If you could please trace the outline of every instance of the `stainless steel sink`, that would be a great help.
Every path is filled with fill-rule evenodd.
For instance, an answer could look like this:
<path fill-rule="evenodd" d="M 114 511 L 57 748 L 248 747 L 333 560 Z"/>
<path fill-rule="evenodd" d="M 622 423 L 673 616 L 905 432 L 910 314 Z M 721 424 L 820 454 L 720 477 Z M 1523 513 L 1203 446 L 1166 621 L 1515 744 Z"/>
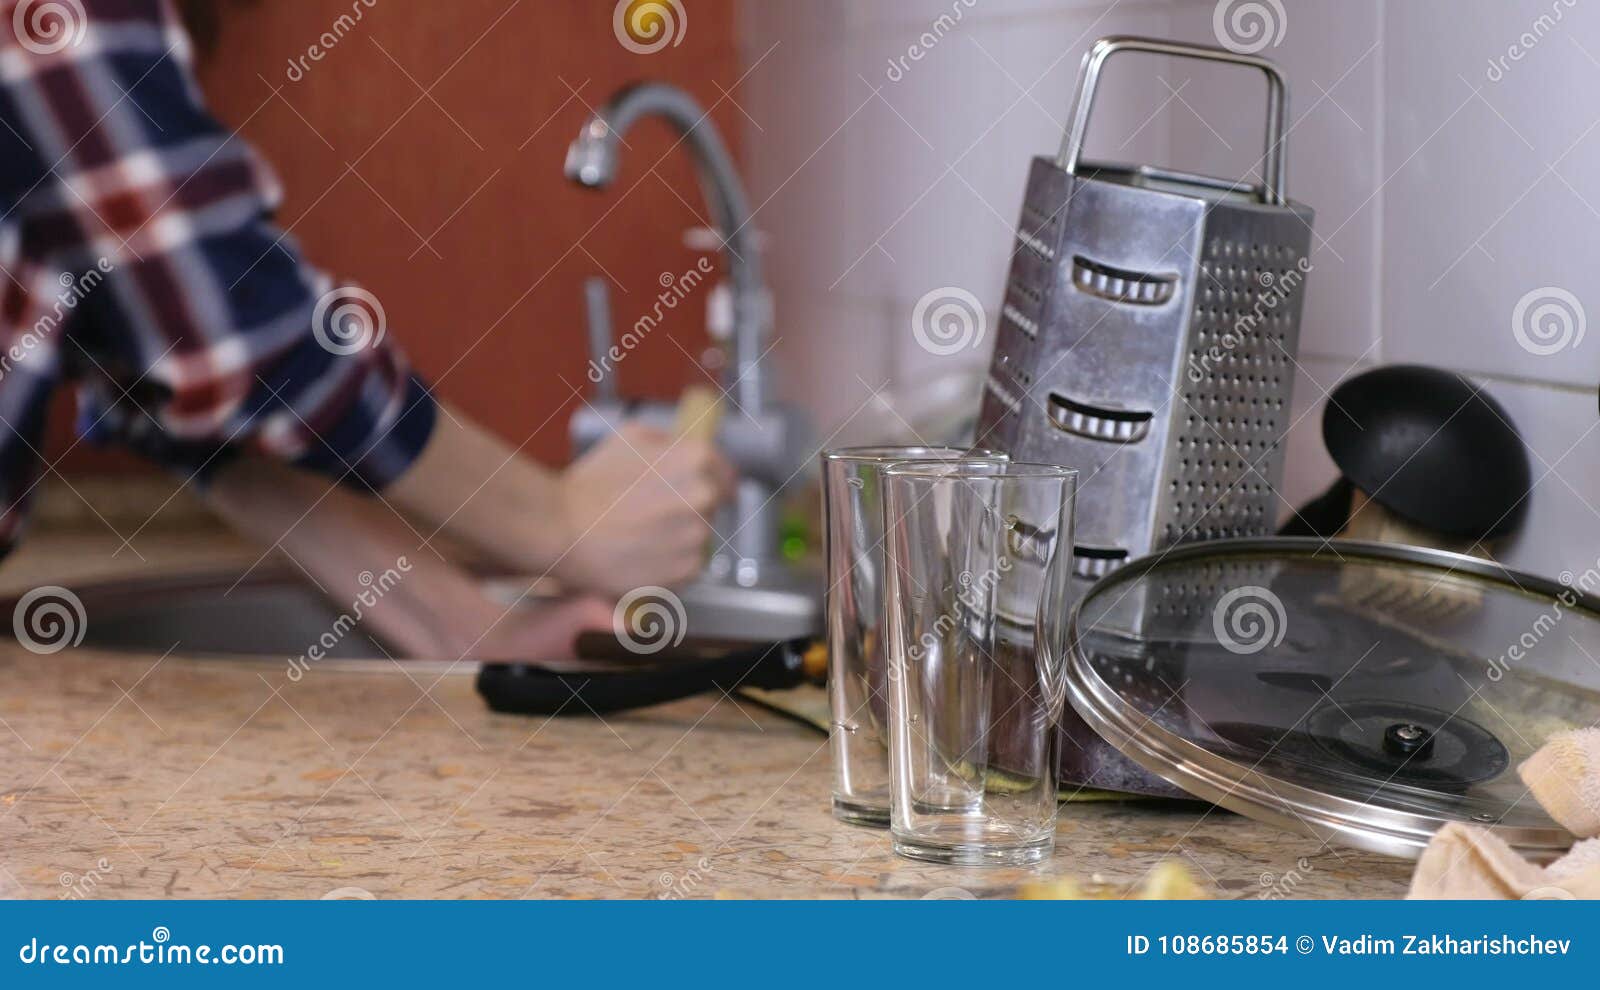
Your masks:
<path fill-rule="evenodd" d="M 87 617 L 84 647 L 101 650 L 163 653 L 177 645 L 176 652 L 192 655 L 233 654 L 298 656 L 332 628 L 339 619 L 341 612 L 304 583 L 284 574 L 249 577 L 240 584 L 237 573 L 94 586 L 77 590 Z M 385 649 L 357 628 L 344 635 L 327 653 L 340 659 L 385 657 Z"/>
<path fill-rule="evenodd" d="M 82 602 L 84 635 L 79 647 L 106 652 L 286 664 L 305 656 L 315 643 L 323 658 L 312 661 L 318 668 L 400 672 L 393 660 L 406 660 L 406 670 L 473 674 L 478 663 L 411 657 L 378 641 L 312 587 L 293 569 L 265 567 L 250 572 L 214 571 L 148 579 L 116 580 L 75 585 L 70 590 Z M 806 638 L 819 632 L 813 589 L 744 589 L 705 582 L 682 589 L 675 604 L 686 636 L 704 639 L 767 642 Z M 504 603 L 547 601 L 556 588 L 536 583 L 530 593 L 527 578 L 485 579 L 485 592 Z M 0 615 L 14 615 L 20 599 L 0 600 Z"/>
<path fill-rule="evenodd" d="M 316 662 L 320 668 L 399 671 L 392 659 L 407 659 L 341 618 L 345 612 L 327 601 L 298 574 L 284 569 L 261 568 L 245 576 L 238 571 L 206 572 L 151 579 L 109 581 L 76 585 L 70 589 L 82 604 L 84 635 L 79 648 L 99 651 L 217 659 L 268 661 L 280 665 L 303 656 L 316 643 L 327 658 Z M 454 664 L 451 673 L 476 673 L 477 663 Z M 14 614 L 19 599 L 0 602 L 5 614 Z M 433 660 L 429 665 L 441 671 L 453 665 Z M 408 658 L 407 669 L 418 671 L 421 662 Z"/>

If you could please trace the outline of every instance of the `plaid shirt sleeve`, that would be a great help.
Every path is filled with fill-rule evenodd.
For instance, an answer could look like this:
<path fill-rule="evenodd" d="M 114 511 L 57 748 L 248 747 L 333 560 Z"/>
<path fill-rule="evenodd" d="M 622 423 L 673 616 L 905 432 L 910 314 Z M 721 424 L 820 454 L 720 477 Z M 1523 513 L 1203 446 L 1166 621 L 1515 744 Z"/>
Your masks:
<path fill-rule="evenodd" d="M 170 0 L 85 0 L 72 5 L 0 0 L 0 330 L 0 546 L 14 539 L 42 467 L 40 446 L 47 398 L 59 383 L 77 384 L 81 434 L 126 445 L 198 479 L 235 451 L 256 450 L 357 486 L 380 489 L 410 466 L 432 432 L 436 407 L 387 334 L 383 309 L 369 292 L 336 282 L 305 263 L 296 244 L 270 220 L 281 198 L 275 180 L 251 149 L 207 114 L 193 79 L 191 49 Z"/>

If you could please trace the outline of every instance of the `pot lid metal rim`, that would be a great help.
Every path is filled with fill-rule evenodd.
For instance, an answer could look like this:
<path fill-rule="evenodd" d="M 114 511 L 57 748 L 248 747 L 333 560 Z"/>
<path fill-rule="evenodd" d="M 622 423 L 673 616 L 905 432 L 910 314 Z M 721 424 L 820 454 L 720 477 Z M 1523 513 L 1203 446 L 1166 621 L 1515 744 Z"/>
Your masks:
<path fill-rule="evenodd" d="M 1190 561 L 1248 557 L 1310 558 L 1331 550 L 1342 560 L 1420 565 L 1480 579 L 1523 594 L 1561 598 L 1565 605 L 1586 609 L 1600 622 L 1600 599 L 1547 579 L 1507 569 L 1497 562 L 1447 551 L 1367 541 L 1323 540 L 1311 536 L 1212 540 L 1177 546 L 1137 559 L 1097 581 L 1076 601 L 1067 626 L 1066 688 L 1073 708 L 1098 735 L 1140 766 L 1201 799 L 1256 820 L 1317 838 L 1387 855 L 1415 860 L 1440 826 L 1464 819 L 1373 806 L 1285 781 L 1215 754 L 1165 729 L 1126 703 L 1092 668 L 1088 654 L 1080 649 L 1081 613 L 1085 602 L 1109 589 L 1134 580 L 1162 566 Z M 1519 827 L 1480 823 L 1516 850 L 1543 863 L 1566 852 L 1576 839 L 1563 828 Z"/>

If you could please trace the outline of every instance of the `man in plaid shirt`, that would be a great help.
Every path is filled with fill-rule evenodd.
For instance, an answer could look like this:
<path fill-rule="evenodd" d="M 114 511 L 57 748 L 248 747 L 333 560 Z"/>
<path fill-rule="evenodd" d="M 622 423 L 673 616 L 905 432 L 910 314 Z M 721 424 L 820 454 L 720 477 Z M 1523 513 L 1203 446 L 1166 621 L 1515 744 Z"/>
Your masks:
<path fill-rule="evenodd" d="M 711 446 L 631 426 L 559 475 L 540 468 L 435 399 L 396 346 L 371 295 L 308 266 L 294 241 L 271 222 L 281 194 L 263 161 L 207 113 L 192 75 L 192 48 L 170 0 L 0 0 L 0 324 L 0 552 L 16 542 L 38 483 L 51 472 L 42 447 L 49 396 L 62 385 L 75 387 L 81 435 L 127 446 L 188 478 L 235 528 L 287 553 L 337 600 L 352 600 L 360 571 L 383 572 L 405 555 L 414 570 L 371 619 L 378 634 L 415 655 L 549 657 L 565 654 L 575 627 L 610 625 L 609 599 L 638 584 L 682 582 L 697 573 L 711 510 L 728 489 L 730 471 Z M 443 531 L 519 570 L 552 574 L 585 596 L 550 612 L 508 615 L 417 537 Z"/>

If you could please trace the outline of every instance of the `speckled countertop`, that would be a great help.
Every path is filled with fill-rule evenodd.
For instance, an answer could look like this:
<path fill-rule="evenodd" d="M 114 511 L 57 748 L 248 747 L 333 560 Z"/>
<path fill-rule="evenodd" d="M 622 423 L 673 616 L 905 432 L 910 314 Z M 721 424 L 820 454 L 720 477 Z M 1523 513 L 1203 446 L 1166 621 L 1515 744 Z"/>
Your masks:
<path fill-rule="evenodd" d="M 1025 881 L 1057 877 L 1094 878 L 1114 892 L 1134 888 L 1161 859 L 1179 859 L 1218 896 L 1386 897 L 1404 894 L 1409 864 L 1317 843 L 1199 805 L 1118 803 L 1066 806 L 1054 859 L 1032 871 L 941 868 L 896 859 L 884 834 L 837 824 L 828 814 L 828 753 L 822 736 L 755 706 L 720 697 L 702 697 L 609 718 L 527 719 L 490 713 L 474 694 L 471 676 L 319 671 L 295 684 L 286 678 L 283 657 L 263 662 L 104 655 L 76 649 L 39 657 L 9 641 L 0 650 L 0 895 L 14 897 L 502 898 L 715 896 L 834 897 L 1007 896 Z M 0 568 L 0 583 L 12 592 L 131 571 L 141 575 L 256 558 L 219 535 L 144 534 L 137 557 L 100 535 L 39 535 Z"/>

